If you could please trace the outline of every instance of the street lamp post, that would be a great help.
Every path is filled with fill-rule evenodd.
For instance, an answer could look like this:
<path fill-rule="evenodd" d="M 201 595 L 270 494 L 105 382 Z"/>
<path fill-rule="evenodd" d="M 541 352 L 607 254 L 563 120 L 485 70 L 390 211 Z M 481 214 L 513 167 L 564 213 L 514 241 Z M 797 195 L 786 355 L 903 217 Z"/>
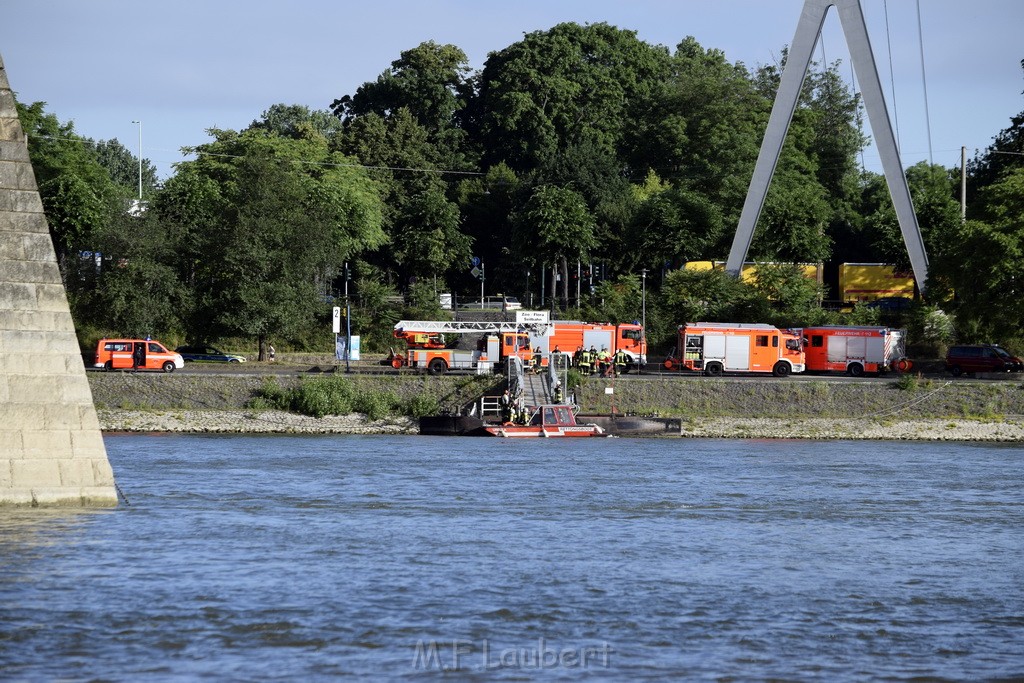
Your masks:
<path fill-rule="evenodd" d="M 638 359 L 637 364 L 637 372 L 642 374 L 647 353 L 646 334 L 646 276 L 648 271 L 645 267 L 642 271 L 642 293 L 641 346 L 642 359 Z"/>
<path fill-rule="evenodd" d="M 139 151 L 138 156 L 138 198 L 141 204 L 142 196 L 142 185 L 143 181 L 142 176 L 142 166 L 143 162 L 142 151 L 142 124 L 141 120 L 135 120 L 131 122 L 139 126 L 139 140 L 138 147 Z"/>
<path fill-rule="evenodd" d="M 643 330 L 643 334 L 646 335 L 646 276 L 648 271 L 645 267 L 642 271 L 642 320 L 641 322 Z"/>

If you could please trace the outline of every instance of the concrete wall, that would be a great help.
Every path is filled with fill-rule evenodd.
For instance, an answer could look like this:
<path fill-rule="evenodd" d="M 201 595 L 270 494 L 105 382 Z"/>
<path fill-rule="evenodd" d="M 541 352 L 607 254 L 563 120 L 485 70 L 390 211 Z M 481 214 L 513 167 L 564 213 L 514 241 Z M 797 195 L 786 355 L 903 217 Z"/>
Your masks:
<path fill-rule="evenodd" d="M 3 62 L 0 57 L 0 505 L 29 505 L 114 506 L 117 502 L 113 473 L 108 461 L 40 197 Z"/>

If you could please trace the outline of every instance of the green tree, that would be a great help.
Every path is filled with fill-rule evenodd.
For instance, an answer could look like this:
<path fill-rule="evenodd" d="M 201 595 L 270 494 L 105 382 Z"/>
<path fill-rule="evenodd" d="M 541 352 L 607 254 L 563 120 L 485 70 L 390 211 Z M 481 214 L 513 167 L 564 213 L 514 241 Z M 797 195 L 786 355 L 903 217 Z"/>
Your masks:
<path fill-rule="evenodd" d="M 183 302 L 188 298 L 174 268 L 173 244 L 165 227 L 154 212 L 147 211 L 135 216 L 122 213 L 94 233 L 95 254 L 100 258 L 87 279 L 95 282 L 95 286 L 79 289 L 73 297 L 81 322 L 88 326 L 108 330 L 113 334 L 140 337 L 148 335 L 176 335 L 181 333 Z"/>
<path fill-rule="evenodd" d="M 692 37 L 687 37 L 677 47 L 672 59 L 671 76 L 653 90 L 646 107 L 638 113 L 637 123 L 626 130 L 629 167 L 637 170 L 652 169 L 662 178 L 680 187 L 683 191 L 704 196 L 730 224 L 736 224 L 765 124 L 770 103 L 756 91 L 746 68 L 741 64 L 728 63 L 722 51 L 704 48 Z"/>
<path fill-rule="evenodd" d="M 94 233 L 108 223 L 112 217 L 126 208 L 123 195 L 99 161 L 90 141 L 76 135 L 73 122 L 61 123 L 55 115 L 46 113 L 44 102 L 36 102 L 29 106 L 17 105 L 21 125 L 28 137 L 29 152 L 58 260 L 66 284 L 72 284 L 67 271 L 75 260 L 68 258 L 84 250 L 91 250 Z"/>
<path fill-rule="evenodd" d="M 962 256 L 960 211 L 954 196 L 954 183 L 948 170 L 936 165 L 921 162 L 908 169 L 906 174 L 921 232 L 930 261 L 928 289 L 928 299 L 942 301 L 950 295 L 950 279 L 959 268 Z M 866 233 L 872 237 L 876 251 L 884 262 L 894 264 L 898 269 L 910 271 L 909 256 L 883 176 L 874 175 L 865 189 Z"/>
<path fill-rule="evenodd" d="M 291 105 L 280 103 L 272 106 L 261 114 L 261 118 L 253 121 L 250 125 L 250 129 L 276 133 L 283 137 L 302 139 L 318 134 L 330 140 L 343 130 L 343 124 L 329 112 L 320 110 L 311 110 L 307 106 L 295 104 Z"/>
<path fill-rule="evenodd" d="M 471 238 L 459 231 L 460 216 L 457 204 L 449 201 L 439 189 L 431 188 L 411 198 L 408 213 L 402 222 L 409 226 L 395 245 L 395 257 L 399 264 L 405 267 L 407 273 L 414 277 L 442 275 L 457 264 L 465 264 L 470 258 Z"/>
<path fill-rule="evenodd" d="M 759 294 L 748 284 L 719 269 L 700 271 L 681 269 L 667 273 L 661 292 L 664 309 L 668 318 L 680 324 L 687 322 L 763 322 L 770 314 L 770 307 L 766 297 Z"/>
<path fill-rule="evenodd" d="M 191 322 L 191 333 L 206 337 L 227 335 L 255 337 L 262 355 L 267 338 L 296 336 L 325 310 L 318 296 L 325 278 L 332 278 L 346 261 L 383 244 L 386 238 L 381 227 L 381 208 L 375 185 L 344 156 L 329 151 L 327 139 L 313 129 L 298 139 L 283 137 L 261 126 L 241 132 L 212 130 L 215 141 L 195 149 L 198 159 L 181 165 L 156 208 L 172 225 L 172 232 L 183 247 L 179 264 L 183 278 L 197 294 Z"/>
<path fill-rule="evenodd" d="M 759 264 L 756 277 L 752 285 L 753 290 L 772 303 L 772 314 L 762 321 L 782 327 L 793 327 L 831 323 L 830 317 L 821 307 L 821 302 L 824 297 L 824 288 L 815 281 L 807 277 L 800 265 L 780 263 L 781 264 Z"/>
<path fill-rule="evenodd" d="M 563 306 L 567 306 L 569 297 L 569 278 L 568 261 L 585 260 L 596 244 L 594 233 L 594 220 L 581 196 L 573 190 L 546 185 L 536 188 L 523 208 L 514 219 L 523 253 L 532 253 L 534 263 L 540 266 L 551 265 L 552 273 L 559 272 L 561 276 Z"/>
<path fill-rule="evenodd" d="M 589 305 L 583 308 L 584 317 L 588 320 L 598 320 L 619 323 L 638 321 L 642 319 L 642 292 L 641 277 L 633 275 L 621 275 L 613 280 L 607 280 L 600 283 L 596 286 L 594 295 Z"/>
<path fill-rule="evenodd" d="M 981 342 L 1019 340 L 1024 326 L 1024 311 L 1019 303 L 1024 291 L 1024 167 L 1006 171 L 1002 179 L 986 188 L 978 197 L 985 208 L 985 221 L 968 220 L 956 237 L 955 247 L 957 256 L 944 266 L 956 295 L 953 307 L 959 340 Z"/>
<path fill-rule="evenodd" d="M 489 55 L 480 78 L 479 97 L 482 111 L 481 130 L 487 164 L 506 161 L 517 173 L 542 166 L 573 144 L 588 143 L 616 154 L 636 108 L 642 108 L 668 72 L 669 56 L 664 48 L 651 46 L 636 38 L 636 33 L 601 23 L 583 26 L 573 23 L 562 23 L 549 30 L 530 33 L 517 43 Z"/>
<path fill-rule="evenodd" d="M 466 79 L 470 71 L 466 54 L 454 45 L 440 45 L 432 41 L 427 41 L 412 49 L 402 52 L 399 59 L 392 62 L 390 70 L 383 72 L 375 82 L 363 83 L 353 96 L 345 95 L 332 102 L 332 109 L 335 115 L 347 121 L 372 113 L 385 118 L 402 108 L 409 110 L 419 124 L 433 133 L 454 125 L 457 112 L 465 106 Z"/>
<path fill-rule="evenodd" d="M 981 154 L 976 156 L 968 165 L 968 187 L 967 208 L 969 217 L 975 217 L 977 209 L 983 208 L 977 201 L 979 195 L 984 189 L 997 182 L 1010 171 L 1024 167 L 1024 111 L 1011 118 L 1010 126 L 1000 132 L 995 138 L 993 143 Z M 1024 58 L 1020 65 L 1024 70 Z"/>
<path fill-rule="evenodd" d="M 510 293 L 520 292 L 524 295 L 523 302 L 528 301 L 528 287 L 521 290 L 526 281 L 525 273 L 529 272 L 529 260 L 522 257 L 519 243 L 514 240 L 512 218 L 519 203 L 519 197 L 526 192 L 525 186 L 506 164 L 498 164 L 488 169 L 485 175 L 471 177 L 459 182 L 456 189 L 456 196 L 462 218 L 462 230 L 473 239 L 473 253 L 481 259 L 486 267 L 487 283 L 493 291 Z"/>
<path fill-rule="evenodd" d="M 823 188 L 810 173 L 790 167 L 780 168 L 776 172 L 762 211 L 751 247 L 750 256 L 754 261 L 819 262 L 829 258 L 831 242 L 827 230 L 832 213 Z"/>
<path fill-rule="evenodd" d="M 333 113 L 349 125 L 367 116 L 389 120 L 404 109 L 424 132 L 431 145 L 439 167 L 465 170 L 471 162 L 466 161 L 465 107 L 475 93 L 467 56 L 457 46 L 427 41 L 410 50 L 403 51 L 397 60 L 373 82 L 368 82 L 359 87 L 354 95 L 343 95 L 331 104 Z"/>
<path fill-rule="evenodd" d="M 139 159 L 129 150 L 116 139 L 108 141 L 89 141 L 95 150 L 97 160 L 107 171 L 112 181 L 121 188 L 122 192 L 130 196 L 136 196 L 138 190 L 139 170 Z M 155 166 L 147 159 L 143 159 L 142 168 L 142 178 L 143 198 L 151 197 L 156 191 L 158 184 L 158 179 Z"/>
<path fill-rule="evenodd" d="M 352 312 L 352 326 L 354 330 L 359 330 L 362 336 L 361 342 L 367 351 L 382 352 L 397 345 L 393 333 L 394 326 L 401 318 L 402 309 L 400 303 L 402 299 L 393 285 L 383 282 L 378 278 L 364 277 L 356 279 L 355 290 L 358 294 L 355 298 L 356 304 Z M 370 271 L 370 268 L 364 266 L 356 270 Z"/>
<path fill-rule="evenodd" d="M 648 195 L 642 202 L 631 227 L 628 249 L 636 251 L 639 262 L 648 267 L 655 267 L 668 262 L 679 268 L 687 261 L 700 260 L 713 253 L 725 230 L 721 208 L 706 195 L 693 190 L 676 187 L 665 187 Z"/>

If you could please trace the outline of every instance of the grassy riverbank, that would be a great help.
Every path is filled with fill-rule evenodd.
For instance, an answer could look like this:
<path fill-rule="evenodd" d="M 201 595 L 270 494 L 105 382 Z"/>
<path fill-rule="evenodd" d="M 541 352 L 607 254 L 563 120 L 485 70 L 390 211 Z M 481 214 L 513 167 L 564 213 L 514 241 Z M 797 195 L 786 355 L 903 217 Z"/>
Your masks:
<path fill-rule="evenodd" d="M 583 412 L 605 414 L 616 412 L 671 417 L 742 417 L 857 418 L 893 416 L 908 418 L 993 418 L 1024 415 L 1024 385 L 1019 381 L 973 381 L 947 378 L 920 380 L 910 376 L 899 379 L 880 378 L 866 383 L 831 382 L 826 379 L 807 381 L 738 381 L 707 379 L 685 379 L 676 377 L 606 380 L 588 379 L 576 393 Z M 266 376 L 177 373 L 173 374 L 88 373 L 94 401 L 98 408 L 137 410 L 191 409 L 196 410 L 234 410 L 247 408 L 267 385 L 285 389 L 333 375 L 294 375 Z M 441 410 L 461 408 L 482 393 L 498 393 L 501 378 L 494 376 L 432 376 L 411 374 L 399 376 L 344 376 L 344 380 L 359 392 L 391 395 L 401 402 L 420 396 L 432 397 Z"/>
<path fill-rule="evenodd" d="M 996 419 L 1024 415 L 1024 386 L 1018 381 L 998 381 L 976 382 L 946 378 L 926 379 L 907 376 L 900 378 L 880 378 L 864 383 L 836 382 L 825 379 L 806 381 L 738 381 L 703 379 L 689 380 L 668 377 L 643 381 L 588 381 L 576 396 L 586 412 L 607 413 L 614 407 L 617 411 L 687 418 L 824 418 L 829 419 L 946 418 Z M 607 387 L 613 387 L 614 393 L 606 393 Z"/>
<path fill-rule="evenodd" d="M 754 382 L 671 377 L 621 378 L 617 381 L 589 379 L 576 392 L 584 414 L 632 414 L 679 418 L 681 436 L 796 438 L 896 438 L 1024 441 L 1024 386 L 1018 381 L 927 380 L 908 376 L 862 383 L 831 382 L 826 379 L 794 382 L 768 380 Z M 174 374 L 89 373 L 89 379 L 104 431 L 195 431 L 224 432 L 416 433 L 416 420 L 400 411 L 402 406 L 421 405 L 426 397 L 441 410 L 456 410 L 483 393 L 497 393 L 500 379 L 494 376 L 346 376 L 343 380 L 354 395 L 387 396 L 390 413 L 366 417 L 354 415 L 316 418 L 275 409 L 259 399 L 270 385 L 280 394 L 331 375 L 285 375 L 269 377 L 223 374 L 178 373 Z"/>

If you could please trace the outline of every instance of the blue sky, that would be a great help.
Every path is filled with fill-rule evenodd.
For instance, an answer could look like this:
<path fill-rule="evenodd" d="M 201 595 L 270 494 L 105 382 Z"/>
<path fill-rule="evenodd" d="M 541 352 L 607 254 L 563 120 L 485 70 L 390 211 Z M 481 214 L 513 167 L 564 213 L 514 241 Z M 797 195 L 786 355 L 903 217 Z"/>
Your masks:
<path fill-rule="evenodd" d="M 481 68 L 489 52 L 504 48 L 529 32 L 548 29 L 560 22 L 605 23 L 636 31 L 643 41 L 673 47 L 688 34 L 750 67 L 777 61 L 781 48 L 791 42 L 804 0 L 523 0 L 503 3 L 471 0 L 364 2 L 301 0 L 286 3 L 263 0 L 177 0 L 171 3 L 110 0 L 3 0 L 4 20 L 0 25 L 0 50 L 12 87 L 22 102 L 44 101 L 62 121 L 73 120 L 79 134 L 97 139 L 116 138 L 137 154 L 139 126 L 131 122 L 142 120 L 142 152 L 166 179 L 181 156 L 180 147 L 208 142 L 207 127 L 243 129 L 274 103 L 301 104 L 320 109 L 384 71 L 401 52 L 428 40 L 456 45 L 466 52 L 473 68 Z M 926 78 L 923 82 L 916 0 L 861 0 L 891 115 L 895 108 L 904 165 L 929 159 L 929 124 L 932 160 L 947 167 L 959 164 L 960 146 L 983 150 L 1023 107 L 1024 3 L 1019 0 L 920 0 Z M 843 73 L 851 78 L 846 44 L 833 9 L 826 23 L 823 45 L 827 60 L 843 59 Z M 870 149 L 864 161 L 870 170 L 879 170 L 877 155 Z M 924 82 L 927 86 L 929 118 L 925 116 Z"/>

